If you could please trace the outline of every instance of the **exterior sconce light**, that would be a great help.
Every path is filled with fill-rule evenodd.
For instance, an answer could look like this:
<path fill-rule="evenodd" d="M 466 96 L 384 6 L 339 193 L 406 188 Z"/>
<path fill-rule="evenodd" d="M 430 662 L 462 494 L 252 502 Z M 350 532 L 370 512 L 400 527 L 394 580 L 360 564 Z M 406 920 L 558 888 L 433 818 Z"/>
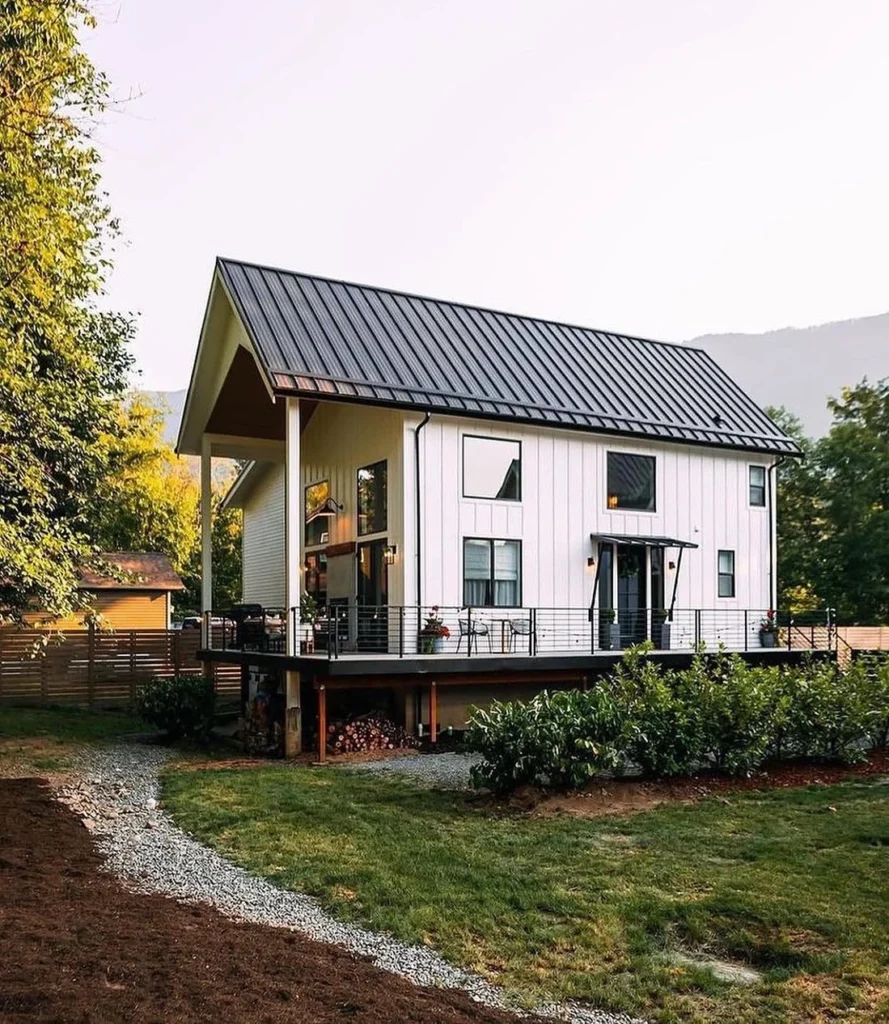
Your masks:
<path fill-rule="evenodd" d="M 319 518 L 327 518 L 336 516 L 339 512 L 343 511 L 343 504 L 337 503 L 333 498 L 328 498 L 312 515 L 307 518 L 307 523 Z"/>
<path fill-rule="evenodd" d="M 618 495 L 614 494 L 609 494 L 607 501 L 607 507 L 610 509 L 614 509 L 618 507 Z"/>
<path fill-rule="evenodd" d="M 384 546 L 383 553 L 385 564 L 389 566 L 394 565 L 397 553 L 397 545 L 393 544 Z"/>
<path fill-rule="evenodd" d="M 596 560 L 594 556 L 589 556 L 587 560 L 587 566 L 591 568 L 596 564 Z"/>

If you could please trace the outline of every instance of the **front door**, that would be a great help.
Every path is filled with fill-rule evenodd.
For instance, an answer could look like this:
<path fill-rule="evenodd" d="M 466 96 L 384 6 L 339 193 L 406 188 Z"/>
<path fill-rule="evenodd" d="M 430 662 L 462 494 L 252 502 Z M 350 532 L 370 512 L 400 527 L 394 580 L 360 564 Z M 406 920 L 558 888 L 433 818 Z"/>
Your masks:
<path fill-rule="evenodd" d="M 621 647 L 626 648 L 644 641 L 647 636 L 647 597 L 646 548 L 639 545 L 617 545 L 617 617 L 620 627 Z"/>
<path fill-rule="evenodd" d="M 357 590 L 357 634 L 359 651 L 371 651 L 386 652 L 388 647 L 388 576 L 384 558 L 384 550 L 388 541 L 384 539 L 360 543 L 357 550 L 358 557 Z"/>

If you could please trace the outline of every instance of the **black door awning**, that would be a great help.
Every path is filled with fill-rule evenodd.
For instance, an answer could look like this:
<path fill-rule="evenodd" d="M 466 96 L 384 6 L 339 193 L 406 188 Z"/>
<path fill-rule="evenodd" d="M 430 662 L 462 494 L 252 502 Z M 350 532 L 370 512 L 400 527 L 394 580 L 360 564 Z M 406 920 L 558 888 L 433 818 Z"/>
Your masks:
<path fill-rule="evenodd" d="M 697 549 L 699 545 L 695 543 L 674 538 L 658 536 L 617 535 L 613 534 L 591 534 L 591 539 L 594 544 L 598 542 L 602 543 L 646 547 L 664 547 Z"/>

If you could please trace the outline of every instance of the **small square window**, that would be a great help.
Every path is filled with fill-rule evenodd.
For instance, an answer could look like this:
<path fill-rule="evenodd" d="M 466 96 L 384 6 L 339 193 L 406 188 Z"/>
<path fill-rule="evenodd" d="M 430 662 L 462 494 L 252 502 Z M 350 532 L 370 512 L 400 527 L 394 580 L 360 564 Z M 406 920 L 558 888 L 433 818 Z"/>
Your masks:
<path fill-rule="evenodd" d="M 718 555 L 718 597 L 723 598 L 735 598 L 735 552 L 731 550 L 719 550 Z"/>
<path fill-rule="evenodd" d="M 766 471 L 765 467 L 759 466 L 749 466 L 749 505 L 755 507 L 766 507 Z"/>
<path fill-rule="evenodd" d="M 463 435 L 463 496 L 483 499 L 521 501 L 521 442 L 515 441 L 482 437 L 471 435 Z"/>
<path fill-rule="evenodd" d="M 655 468 L 656 462 L 655 457 L 616 452 L 607 452 L 607 508 L 649 511 L 654 512 L 656 508 L 655 489 Z"/>

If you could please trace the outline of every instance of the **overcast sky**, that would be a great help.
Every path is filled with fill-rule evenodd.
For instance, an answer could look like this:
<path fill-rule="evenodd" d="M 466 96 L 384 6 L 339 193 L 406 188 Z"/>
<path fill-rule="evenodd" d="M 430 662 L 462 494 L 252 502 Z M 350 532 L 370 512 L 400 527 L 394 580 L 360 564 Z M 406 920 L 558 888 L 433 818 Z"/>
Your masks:
<path fill-rule="evenodd" d="M 115 95 L 140 94 L 107 119 L 100 134 L 107 188 L 125 235 L 109 290 L 109 304 L 141 313 L 136 353 L 146 388 L 186 387 L 216 254 L 671 340 L 717 331 L 759 331 L 877 313 L 889 310 L 889 133 L 885 124 L 889 86 L 889 4 L 884 0 L 457 0 L 99 0 L 100 29 L 86 37 L 87 50 L 112 79 Z"/>

